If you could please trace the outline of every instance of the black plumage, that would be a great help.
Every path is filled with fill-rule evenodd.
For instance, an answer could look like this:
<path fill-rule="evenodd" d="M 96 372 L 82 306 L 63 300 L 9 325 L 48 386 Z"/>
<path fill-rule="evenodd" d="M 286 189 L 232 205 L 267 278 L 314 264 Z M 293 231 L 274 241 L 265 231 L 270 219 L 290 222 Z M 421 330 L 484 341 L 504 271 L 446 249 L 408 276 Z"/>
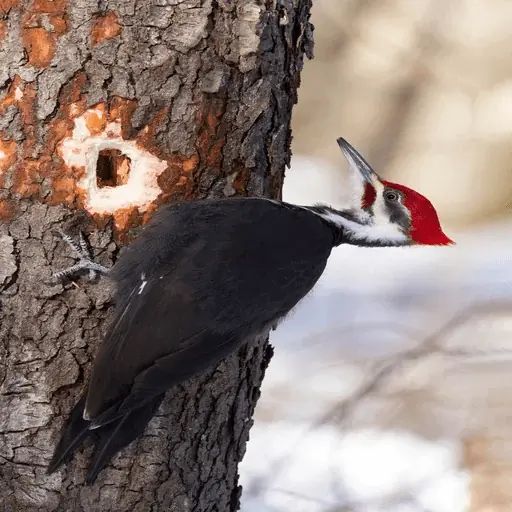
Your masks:
<path fill-rule="evenodd" d="M 262 332 L 289 312 L 310 290 L 323 272 L 331 249 L 343 241 L 341 228 L 327 221 L 312 210 L 269 200 L 247 199 L 203 200 L 163 207 L 134 242 L 122 254 L 110 273 L 117 285 L 115 317 L 96 357 L 86 393 L 76 405 L 65 428 L 49 468 L 51 472 L 69 458 L 87 435 L 93 433 L 97 437 L 96 449 L 88 476 L 90 482 L 117 451 L 140 434 L 154 413 L 167 389 L 214 365 L 241 346 L 245 341 Z"/>

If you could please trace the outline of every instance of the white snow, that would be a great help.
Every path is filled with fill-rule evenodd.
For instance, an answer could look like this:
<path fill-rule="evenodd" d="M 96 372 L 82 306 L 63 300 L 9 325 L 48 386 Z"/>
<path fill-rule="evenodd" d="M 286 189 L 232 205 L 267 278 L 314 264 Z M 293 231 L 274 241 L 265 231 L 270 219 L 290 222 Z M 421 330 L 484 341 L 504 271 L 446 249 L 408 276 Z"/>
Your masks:
<path fill-rule="evenodd" d="M 368 512 L 394 512 L 404 505 L 411 511 L 422 510 L 420 506 L 438 512 L 464 512 L 467 503 L 466 490 L 468 477 L 458 467 L 458 447 L 453 443 L 446 442 L 438 443 L 428 441 L 405 431 L 386 431 L 374 429 L 361 429 L 348 432 L 344 435 L 335 427 L 324 427 L 307 432 L 297 424 L 283 422 L 270 425 L 252 438 L 249 452 L 241 466 L 246 480 L 243 512 L 256 512 L 300 510 L 311 512 L 323 512 L 351 505 L 354 510 Z"/>

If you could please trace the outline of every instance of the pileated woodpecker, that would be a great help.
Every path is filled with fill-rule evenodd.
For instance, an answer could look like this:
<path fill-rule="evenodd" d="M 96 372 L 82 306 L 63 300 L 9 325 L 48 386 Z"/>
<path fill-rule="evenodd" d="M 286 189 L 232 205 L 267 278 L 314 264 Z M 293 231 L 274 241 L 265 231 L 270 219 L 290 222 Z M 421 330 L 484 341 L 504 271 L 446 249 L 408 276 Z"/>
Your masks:
<path fill-rule="evenodd" d="M 169 205 L 161 209 L 120 257 L 108 275 L 117 283 L 115 316 L 96 357 L 89 383 L 66 424 L 48 469 L 51 473 L 69 458 L 91 431 L 96 431 L 98 440 L 87 477 L 89 484 L 116 452 L 141 434 L 169 388 L 211 367 L 256 335 L 263 333 L 289 312 L 311 289 L 322 274 L 332 248 L 344 243 L 362 246 L 448 245 L 453 242 L 442 232 L 436 211 L 428 199 L 407 187 L 382 180 L 348 142 L 341 138 L 337 140 L 351 167 L 358 204 L 354 209 L 337 210 L 325 205 L 301 206 L 260 198 L 243 198 L 208 200 Z M 80 262 L 70 270 L 55 274 L 61 278 L 77 271 L 108 272 L 90 260 L 82 245 L 65 238 L 80 254 Z"/>

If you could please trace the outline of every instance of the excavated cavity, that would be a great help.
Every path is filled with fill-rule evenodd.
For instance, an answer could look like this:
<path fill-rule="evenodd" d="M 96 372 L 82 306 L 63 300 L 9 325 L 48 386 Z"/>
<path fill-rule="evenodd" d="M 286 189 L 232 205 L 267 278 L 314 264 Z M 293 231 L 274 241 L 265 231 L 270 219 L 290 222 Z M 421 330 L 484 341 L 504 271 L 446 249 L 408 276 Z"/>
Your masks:
<path fill-rule="evenodd" d="M 119 150 L 117 149 L 105 149 L 100 151 L 99 150 L 96 166 L 96 180 L 98 188 L 108 187 L 114 187 L 127 184 L 128 180 L 131 163 L 130 159 Z"/>

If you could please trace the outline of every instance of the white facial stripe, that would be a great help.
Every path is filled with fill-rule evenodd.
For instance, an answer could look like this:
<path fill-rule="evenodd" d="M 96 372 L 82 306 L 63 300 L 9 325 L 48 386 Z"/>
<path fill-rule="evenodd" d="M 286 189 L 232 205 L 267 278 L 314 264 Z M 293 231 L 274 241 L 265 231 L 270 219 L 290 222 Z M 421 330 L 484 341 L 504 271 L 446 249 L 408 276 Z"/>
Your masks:
<path fill-rule="evenodd" d="M 407 237 L 402 231 L 398 225 L 389 221 L 389 218 L 385 219 L 381 216 L 380 222 L 369 222 L 360 224 L 333 212 L 318 213 L 321 217 L 338 226 L 345 228 L 351 235 L 354 240 L 373 242 L 384 242 L 399 243 L 408 241 Z M 372 219 L 369 216 L 368 220 Z M 371 220 L 376 220 L 375 217 Z"/>
<path fill-rule="evenodd" d="M 375 189 L 376 195 L 375 200 L 372 206 L 373 217 L 375 223 L 380 223 L 384 221 L 384 220 L 388 221 L 388 217 L 386 209 L 385 201 L 383 196 L 384 186 L 381 182 L 375 180 L 372 184 Z"/>

